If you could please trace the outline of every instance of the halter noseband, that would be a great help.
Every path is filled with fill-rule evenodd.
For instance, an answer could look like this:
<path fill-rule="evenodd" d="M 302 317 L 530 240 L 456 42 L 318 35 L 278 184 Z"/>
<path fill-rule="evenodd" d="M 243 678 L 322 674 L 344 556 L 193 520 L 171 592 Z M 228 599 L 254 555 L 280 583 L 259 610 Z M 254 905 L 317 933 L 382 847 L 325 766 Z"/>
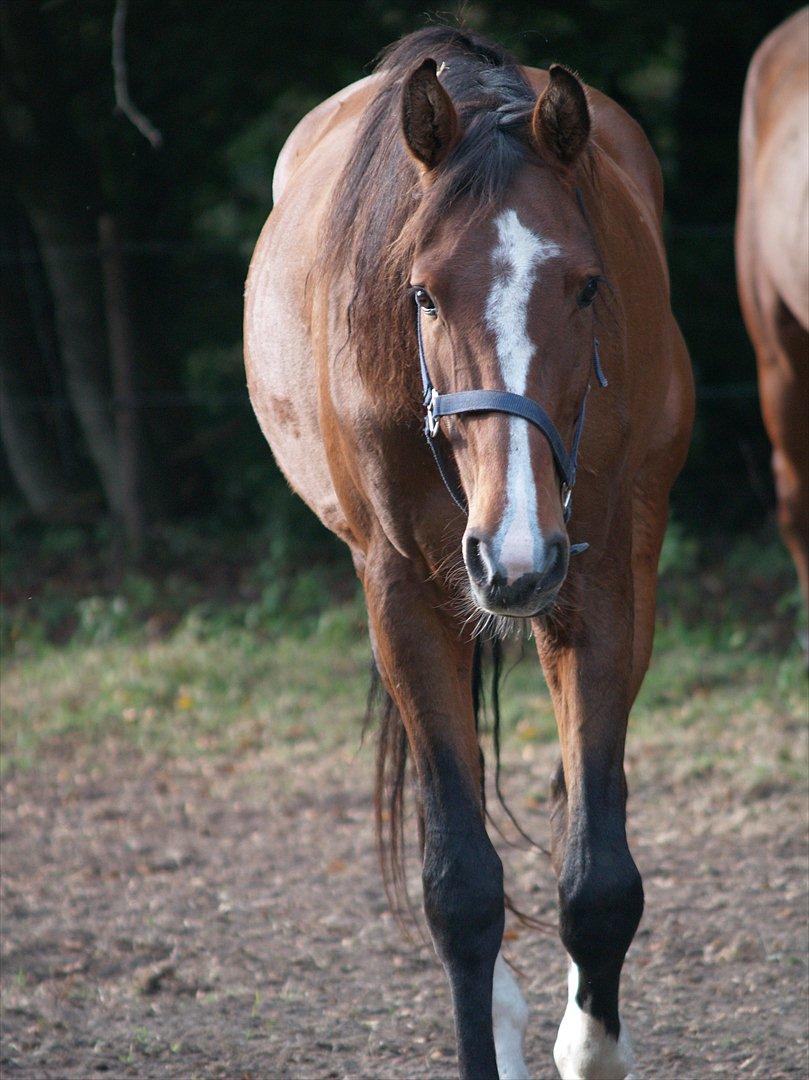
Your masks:
<path fill-rule="evenodd" d="M 564 519 L 567 524 L 572 512 L 572 493 L 576 477 L 577 459 L 585 418 L 586 399 L 590 388 L 589 382 L 583 398 L 575 425 L 571 451 L 567 453 L 563 440 L 547 412 L 536 402 L 527 396 L 499 390 L 472 390 L 443 394 L 438 393 L 431 381 L 427 365 L 421 323 L 421 309 L 417 303 L 416 325 L 420 368 L 423 391 L 423 404 L 426 410 L 424 432 L 441 477 L 452 499 L 462 512 L 467 513 L 468 507 L 464 494 L 458 482 L 448 469 L 437 439 L 441 417 L 469 413 L 500 412 L 524 419 L 539 429 L 548 441 L 560 479 Z M 594 338 L 593 365 L 596 378 L 602 388 L 609 384 L 601 366 L 598 338 Z M 587 550 L 588 543 L 571 544 L 570 553 L 577 554 Z"/>

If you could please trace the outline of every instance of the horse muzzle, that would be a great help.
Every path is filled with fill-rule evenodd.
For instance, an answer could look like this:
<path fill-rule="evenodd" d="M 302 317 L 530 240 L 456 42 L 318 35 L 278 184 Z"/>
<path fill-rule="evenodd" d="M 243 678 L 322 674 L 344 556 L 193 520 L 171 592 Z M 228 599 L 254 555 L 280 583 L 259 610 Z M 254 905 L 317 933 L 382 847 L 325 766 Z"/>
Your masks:
<path fill-rule="evenodd" d="M 463 540 L 463 557 L 476 603 L 485 611 L 499 615 L 528 618 L 539 614 L 551 606 L 567 574 L 570 546 L 566 536 L 558 534 L 545 541 L 539 558 L 532 563 L 504 564 L 490 539 L 468 530 Z"/>

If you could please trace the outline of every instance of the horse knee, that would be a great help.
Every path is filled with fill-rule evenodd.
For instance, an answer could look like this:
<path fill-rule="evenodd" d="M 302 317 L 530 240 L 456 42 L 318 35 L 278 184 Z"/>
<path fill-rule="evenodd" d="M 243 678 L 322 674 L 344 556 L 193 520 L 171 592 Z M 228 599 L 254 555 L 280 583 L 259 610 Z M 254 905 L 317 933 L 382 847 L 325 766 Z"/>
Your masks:
<path fill-rule="evenodd" d="M 560 936 L 571 958 L 584 972 L 617 966 L 619 970 L 642 917 L 644 898 L 641 877 L 628 849 L 610 852 L 594 859 L 590 851 L 586 859 L 566 859 L 559 881 Z"/>
<path fill-rule="evenodd" d="M 494 962 L 501 944 L 504 922 L 504 900 L 502 863 L 481 826 L 481 836 L 473 839 L 466 835 L 427 838 L 423 871 L 424 909 L 439 954 L 445 963 L 475 966 Z"/>

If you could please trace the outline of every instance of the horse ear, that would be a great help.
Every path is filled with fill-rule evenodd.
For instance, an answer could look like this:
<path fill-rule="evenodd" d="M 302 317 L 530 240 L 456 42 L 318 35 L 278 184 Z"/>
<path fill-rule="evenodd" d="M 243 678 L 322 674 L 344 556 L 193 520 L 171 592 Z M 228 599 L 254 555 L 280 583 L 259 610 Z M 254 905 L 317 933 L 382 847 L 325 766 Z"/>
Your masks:
<path fill-rule="evenodd" d="M 410 74 L 404 84 L 402 96 L 401 117 L 403 137 L 408 150 L 425 171 L 435 169 L 445 158 L 456 142 L 459 131 L 459 123 L 457 113 L 451 99 L 437 78 L 437 66 L 435 60 L 427 59 Z"/>
<path fill-rule="evenodd" d="M 584 88 L 578 78 L 570 70 L 555 64 L 549 68 L 549 83 L 537 101 L 532 118 L 531 126 L 534 139 L 539 146 L 549 151 L 565 166 L 572 165 L 584 148 L 588 140 L 591 127 L 590 115 Z"/>

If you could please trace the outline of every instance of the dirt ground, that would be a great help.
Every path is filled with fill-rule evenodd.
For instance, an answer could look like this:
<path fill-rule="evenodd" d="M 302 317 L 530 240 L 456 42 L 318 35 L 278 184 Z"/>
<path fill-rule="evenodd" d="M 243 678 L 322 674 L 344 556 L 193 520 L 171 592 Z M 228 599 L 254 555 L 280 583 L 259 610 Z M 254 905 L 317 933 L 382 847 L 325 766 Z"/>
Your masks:
<path fill-rule="evenodd" d="M 233 761 L 158 761 L 112 745 L 91 750 L 72 749 L 4 783 L 3 826 L 3 1077 L 21 1077 L 445 1077 L 454 1074 L 454 1052 L 447 990 L 430 947 L 404 941 L 387 915 L 375 859 L 370 813 L 370 750 L 340 749 L 324 759 L 313 744 Z M 786 769 L 783 778 L 736 781 L 732 771 L 697 766 L 686 742 L 661 740 L 630 745 L 631 840 L 646 886 L 647 911 L 626 965 L 622 1006 L 635 1043 L 639 1078 L 785 1077 L 807 1075 L 807 799 L 804 781 Z M 565 961 L 556 936 L 509 926 L 506 944 L 532 1009 L 526 1057 L 535 1077 L 555 1076 L 550 1052 L 565 1000 Z M 547 837 L 545 797 L 555 748 L 546 745 L 508 746 L 506 784 L 515 808 L 541 841 Z M 510 890 L 535 914 L 554 920 L 554 887 L 545 857 L 534 851 L 504 849 Z"/>

